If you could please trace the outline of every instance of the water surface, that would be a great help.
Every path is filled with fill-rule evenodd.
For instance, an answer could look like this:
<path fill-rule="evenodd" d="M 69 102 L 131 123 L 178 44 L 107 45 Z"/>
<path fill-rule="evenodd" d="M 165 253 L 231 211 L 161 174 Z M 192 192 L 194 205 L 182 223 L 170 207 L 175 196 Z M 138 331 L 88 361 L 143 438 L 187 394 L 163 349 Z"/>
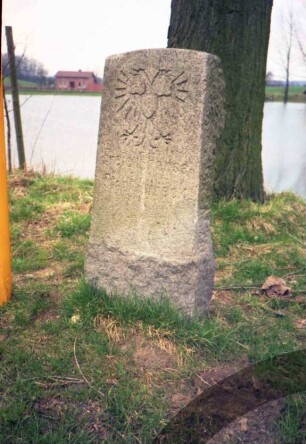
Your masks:
<path fill-rule="evenodd" d="M 60 96 L 38 95 L 30 97 L 21 94 L 20 98 L 24 136 L 27 164 L 41 170 L 44 166 L 48 172 L 71 175 L 83 178 L 94 178 L 99 117 L 101 98 L 96 96 Z M 263 149 L 262 153 L 265 188 L 270 192 L 292 191 L 306 198 L 306 104 L 300 103 L 289 103 L 285 105 L 279 102 L 266 102 L 264 111 L 263 132 Z M 12 127 L 13 160 L 16 166 L 17 160 L 14 132 Z M 10 94 L 8 96 L 9 108 L 12 107 Z M 11 122 L 14 116 L 11 111 Z"/>
<path fill-rule="evenodd" d="M 306 103 L 288 103 L 285 105 L 279 102 L 267 102 L 264 109 L 264 113 L 262 143 L 263 146 L 262 155 L 265 188 L 269 191 L 273 191 L 277 192 L 290 190 L 306 198 Z"/>
<path fill-rule="evenodd" d="M 21 108 L 25 150 L 28 165 L 40 170 L 44 167 L 49 172 L 86 178 L 94 178 L 99 117 L 101 98 L 97 96 L 68 96 L 34 95 L 27 100 L 28 96 L 20 95 L 20 104 L 24 103 Z M 15 165 L 19 162 L 17 156 L 15 148 L 13 152 Z M 12 147 L 15 147 L 15 135 L 12 127 Z M 7 96 L 10 103 L 12 96 Z M 11 121 L 14 116 L 11 112 Z M 12 104 L 7 106 L 10 110 Z"/>

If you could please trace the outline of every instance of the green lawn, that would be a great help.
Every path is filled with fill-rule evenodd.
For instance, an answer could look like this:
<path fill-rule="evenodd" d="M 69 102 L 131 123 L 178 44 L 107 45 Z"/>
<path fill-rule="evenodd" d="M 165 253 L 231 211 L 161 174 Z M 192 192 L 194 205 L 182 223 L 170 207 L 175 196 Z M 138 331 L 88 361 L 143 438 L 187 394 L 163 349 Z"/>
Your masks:
<path fill-rule="evenodd" d="M 58 91 L 51 89 L 53 90 L 31 90 L 24 89 L 20 90 L 20 96 L 21 94 L 34 95 L 52 95 L 81 96 L 101 96 L 101 92 L 87 92 L 67 91 Z"/>
<path fill-rule="evenodd" d="M 19 95 L 56 95 L 77 96 L 100 96 L 101 98 L 101 92 L 90 92 L 64 91 L 46 90 L 42 90 L 28 89 L 25 87 L 19 90 Z M 6 90 L 6 94 L 11 94 L 10 90 Z"/>
<path fill-rule="evenodd" d="M 295 86 L 291 86 L 289 89 L 289 98 L 288 96 L 289 101 L 306 101 L 306 95 L 302 93 L 306 90 L 306 86 L 301 87 Z M 267 98 L 271 100 L 276 100 L 278 101 L 283 100 L 284 92 L 284 87 L 275 87 L 267 86 L 266 89 L 266 98 Z"/>
<path fill-rule="evenodd" d="M 35 87 L 37 86 L 37 83 L 23 80 L 18 80 L 18 84 L 20 88 Z M 7 77 L 5 77 L 4 80 L 4 86 L 10 86 L 10 79 Z"/>
<path fill-rule="evenodd" d="M 272 94 L 283 94 L 284 90 L 284 87 L 268 86 L 266 86 L 266 92 Z M 289 91 L 292 94 L 301 94 L 306 90 L 306 86 L 290 86 Z"/>
<path fill-rule="evenodd" d="M 104 292 L 93 289 L 84 282 L 84 255 L 88 238 L 93 181 L 15 173 L 9 180 L 13 284 L 13 295 L 10 301 L 0 309 L 0 443 L 60 444 L 73 443 L 149 443 L 170 418 L 207 386 L 205 382 L 212 369 L 222 375 L 225 367 L 232 373 L 240 367 L 282 353 L 305 347 L 306 329 L 304 325 L 306 304 L 305 231 L 305 202 L 291 194 L 282 194 L 269 197 L 264 205 L 243 201 L 221 202 L 212 206 L 212 232 L 217 266 L 214 297 L 204 321 L 192 321 L 179 315 L 166 300 L 156 303 L 135 298 L 108 297 Z M 306 431 L 303 419 L 306 414 L 305 396 L 290 397 L 275 419 L 275 440 L 282 444 L 304 442 Z M 290 298 L 269 297 L 258 291 L 266 277 L 273 274 L 284 278 L 294 293 Z"/>

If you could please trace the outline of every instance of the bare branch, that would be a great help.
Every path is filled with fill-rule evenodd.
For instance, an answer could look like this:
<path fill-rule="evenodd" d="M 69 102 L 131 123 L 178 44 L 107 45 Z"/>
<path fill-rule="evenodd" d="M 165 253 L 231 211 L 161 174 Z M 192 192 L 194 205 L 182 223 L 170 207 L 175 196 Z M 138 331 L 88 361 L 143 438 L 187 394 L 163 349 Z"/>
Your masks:
<path fill-rule="evenodd" d="M 3 90 L 3 100 L 4 104 L 5 114 L 7 125 L 7 147 L 8 165 L 9 173 L 12 173 L 12 164 L 11 145 L 11 130 L 10 119 L 7 104 L 4 87 L 4 85 L 2 86 Z"/>
<path fill-rule="evenodd" d="M 301 55 L 303 59 L 304 64 L 306 65 L 306 45 L 304 42 L 304 46 L 302 40 L 300 36 L 299 32 L 296 32 L 296 37 L 298 44 Z"/>

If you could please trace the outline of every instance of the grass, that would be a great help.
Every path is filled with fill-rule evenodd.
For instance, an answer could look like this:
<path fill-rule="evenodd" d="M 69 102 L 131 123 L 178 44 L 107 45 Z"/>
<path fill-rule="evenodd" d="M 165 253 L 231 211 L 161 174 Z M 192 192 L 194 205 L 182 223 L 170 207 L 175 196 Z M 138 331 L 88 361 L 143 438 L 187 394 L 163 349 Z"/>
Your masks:
<path fill-rule="evenodd" d="M 241 361 L 251 363 L 305 346 L 306 330 L 298 324 L 305 316 L 306 297 L 305 260 L 305 203 L 294 195 L 286 194 L 271 196 L 264 205 L 243 201 L 220 202 L 212 207 L 213 239 L 217 266 L 214 296 L 205 320 L 201 322 L 183 317 L 165 299 L 155 303 L 131 297 L 127 299 L 118 295 L 111 298 L 101 290 L 93 289 L 85 283 L 83 273 L 84 257 L 88 236 L 93 185 L 91 181 L 28 174 L 13 174 L 9 181 L 10 196 L 12 263 L 14 282 L 13 297 L 0 311 L 0 441 L 7 443 L 149 443 L 170 417 L 197 395 L 196 380 L 198 373 L 228 365 L 234 371 Z M 302 424 L 306 413 L 305 397 L 289 398 L 286 408 L 277 424 L 279 436 L 287 442 L 298 442 L 304 432 Z M 270 273 L 284 277 L 294 292 L 291 298 L 267 297 L 256 290 Z"/>
<path fill-rule="evenodd" d="M 281 418 L 277 425 L 278 427 L 280 437 L 280 442 L 283 444 L 290 444 L 301 443 L 305 442 L 306 430 L 306 411 L 305 407 L 306 399 L 305 395 L 296 395 L 288 398 L 286 405 L 286 411 L 285 415 Z"/>
<path fill-rule="evenodd" d="M 57 91 L 52 89 L 50 90 L 27 90 L 25 87 L 20 93 L 20 94 L 33 95 L 50 95 L 77 96 L 97 96 L 101 97 L 101 92 L 95 92 L 83 91 L 85 92 L 77 91 Z"/>
<path fill-rule="evenodd" d="M 97 96 L 101 97 L 101 92 L 95 92 L 83 91 L 85 92 L 77 91 L 59 91 L 52 89 L 41 90 L 37 89 L 30 89 L 25 86 L 21 88 L 20 87 L 19 94 L 22 95 L 51 95 L 56 96 L 54 95 L 75 96 Z M 4 94 L 11 94 L 11 91 L 6 89 Z"/>
<path fill-rule="evenodd" d="M 29 81 L 23 80 L 18 80 L 18 86 L 21 88 L 33 87 L 37 87 L 37 83 Z M 9 77 L 5 77 L 3 80 L 3 83 L 5 87 L 8 86 L 8 88 L 11 84 L 10 78 Z"/>
<path fill-rule="evenodd" d="M 56 227 L 60 234 L 62 238 L 68 237 L 68 238 L 74 235 L 79 234 L 86 234 L 89 229 L 90 225 L 90 218 L 89 214 L 81 214 L 78 212 L 65 212 L 63 216 L 61 216 L 58 222 Z"/>
<path fill-rule="evenodd" d="M 290 86 L 289 89 L 288 97 L 288 101 L 299 102 L 304 102 L 306 99 L 306 97 L 304 93 L 306 89 L 306 86 Z M 284 87 L 272 86 L 266 86 L 265 90 L 266 92 L 266 100 L 269 100 L 282 101 L 284 96 Z"/>
<path fill-rule="evenodd" d="M 212 210 L 215 253 L 220 273 L 219 283 L 224 286 L 230 285 L 233 281 L 238 284 L 257 285 L 262 284 L 265 278 L 270 274 L 283 275 L 289 274 L 289 280 L 293 281 L 293 289 L 298 291 L 299 285 L 305 287 L 305 261 L 304 250 L 306 222 L 305 217 L 305 203 L 289 193 L 283 193 L 269 198 L 265 205 L 261 206 L 249 201 L 238 202 L 234 200 L 228 203 L 219 203 L 213 206 Z M 296 281 L 290 277 L 291 270 L 300 269 L 299 281 Z"/>
<path fill-rule="evenodd" d="M 69 91 L 42 90 L 37 89 L 37 90 L 31 88 L 37 87 L 37 84 L 32 82 L 22 81 L 18 81 L 20 89 L 20 94 L 41 95 L 68 95 L 72 96 L 76 95 L 80 96 L 101 96 L 101 92 L 91 92 Z M 266 100 L 271 101 L 282 101 L 284 93 L 284 87 L 266 86 L 265 88 Z M 306 90 L 306 86 L 291 86 L 289 89 L 288 101 L 297 102 L 302 102 L 306 100 L 304 92 Z M 11 81 L 7 78 L 4 78 L 4 86 L 9 86 Z M 10 90 L 6 90 L 6 94 L 10 94 Z"/>
<path fill-rule="evenodd" d="M 49 90 L 41 89 L 39 84 L 34 82 L 22 80 L 18 80 L 18 85 L 20 90 L 20 94 L 37 95 L 74 95 L 97 96 L 101 96 L 101 92 L 91 92 L 69 91 L 57 91 L 53 89 Z M 4 87 L 10 87 L 11 82 L 9 77 L 5 77 L 3 80 Z M 7 89 L 5 94 L 11 94 L 11 90 Z"/>

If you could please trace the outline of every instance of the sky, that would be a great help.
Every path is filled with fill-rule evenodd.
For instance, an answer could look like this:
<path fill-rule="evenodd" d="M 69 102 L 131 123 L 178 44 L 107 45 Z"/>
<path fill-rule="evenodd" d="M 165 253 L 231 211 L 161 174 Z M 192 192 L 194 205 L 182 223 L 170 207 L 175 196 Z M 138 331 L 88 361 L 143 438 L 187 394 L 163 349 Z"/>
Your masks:
<path fill-rule="evenodd" d="M 3 0 L 3 30 L 5 25 L 12 25 L 17 55 L 25 51 L 25 55 L 42 63 L 50 75 L 54 75 L 59 70 L 90 70 L 102 77 L 105 58 L 110 55 L 138 49 L 166 47 L 167 43 L 167 34 L 170 18 L 170 10 L 171 0 L 88 0 L 81 2 L 70 0 Z M 282 18 L 292 6 L 297 17 L 296 21 L 301 30 L 305 13 L 304 32 L 304 39 L 306 43 L 306 0 L 274 0 L 270 42 L 268 58 L 267 71 L 273 71 L 274 78 L 281 79 L 285 75 L 280 55 L 285 26 Z M 301 61 L 298 51 L 293 50 L 292 79 L 306 79 L 306 67 Z M 6 43 L 2 32 L 2 50 L 6 53 Z"/>

